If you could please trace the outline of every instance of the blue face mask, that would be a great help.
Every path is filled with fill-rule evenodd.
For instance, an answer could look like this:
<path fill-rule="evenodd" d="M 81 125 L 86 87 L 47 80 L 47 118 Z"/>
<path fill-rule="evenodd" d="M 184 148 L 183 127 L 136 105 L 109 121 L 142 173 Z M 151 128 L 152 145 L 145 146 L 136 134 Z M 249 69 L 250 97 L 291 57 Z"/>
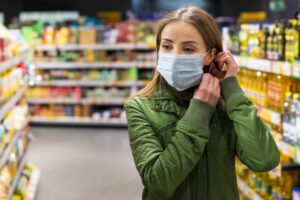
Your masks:
<path fill-rule="evenodd" d="M 166 80 L 168 84 L 179 91 L 182 91 L 197 85 L 199 85 L 203 75 L 203 70 L 201 66 L 203 58 L 203 55 L 199 54 L 185 55 L 181 55 L 165 53 L 159 53 L 158 64 L 156 69 L 162 76 Z"/>

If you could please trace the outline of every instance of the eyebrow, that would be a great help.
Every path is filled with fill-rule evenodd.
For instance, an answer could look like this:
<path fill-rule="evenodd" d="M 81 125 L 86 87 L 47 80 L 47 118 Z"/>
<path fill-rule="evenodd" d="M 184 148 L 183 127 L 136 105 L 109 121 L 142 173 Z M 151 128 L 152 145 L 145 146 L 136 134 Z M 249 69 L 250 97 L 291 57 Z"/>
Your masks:
<path fill-rule="evenodd" d="M 181 43 L 185 44 L 192 43 L 197 44 L 199 43 L 195 41 L 185 41 Z M 166 38 L 162 38 L 162 40 L 165 40 L 169 42 L 174 42 L 170 39 Z"/>

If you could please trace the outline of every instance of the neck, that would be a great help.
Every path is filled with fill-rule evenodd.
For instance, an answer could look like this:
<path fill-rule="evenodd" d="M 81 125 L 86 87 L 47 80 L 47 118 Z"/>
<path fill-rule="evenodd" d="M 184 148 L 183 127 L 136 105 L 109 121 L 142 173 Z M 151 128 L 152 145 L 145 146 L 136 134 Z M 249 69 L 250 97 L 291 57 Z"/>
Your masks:
<path fill-rule="evenodd" d="M 161 76 L 160 81 L 164 87 L 168 90 L 169 93 L 178 99 L 184 101 L 189 101 L 193 98 L 194 92 L 197 87 L 197 86 L 192 87 L 182 91 L 179 91 L 174 88 L 167 83 L 163 77 L 162 78 Z"/>

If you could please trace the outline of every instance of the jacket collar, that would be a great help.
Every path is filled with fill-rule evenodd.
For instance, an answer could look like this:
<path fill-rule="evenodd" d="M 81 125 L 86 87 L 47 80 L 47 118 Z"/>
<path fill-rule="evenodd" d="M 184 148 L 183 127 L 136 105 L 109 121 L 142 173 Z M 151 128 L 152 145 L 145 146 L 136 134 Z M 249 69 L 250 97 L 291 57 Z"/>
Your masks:
<path fill-rule="evenodd" d="M 177 115 L 182 117 L 184 114 L 188 105 L 184 106 L 182 104 L 183 101 L 178 99 L 169 92 L 161 82 L 159 82 L 159 83 L 156 90 L 153 94 L 149 99 L 151 103 L 151 107 L 153 110 L 166 112 L 173 113 Z M 217 106 L 217 112 L 219 116 L 225 116 L 226 114 L 226 110 L 224 105 L 225 104 L 220 102 Z"/>
<path fill-rule="evenodd" d="M 182 117 L 184 114 L 186 110 L 185 107 L 180 105 L 181 100 L 178 99 L 170 93 L 164 85 L 160 82 L 157 87 L 156 91 L 153 94 L 149 99 L 151 103 L 151 108 L 156 111 L 161 111 L 169 113 L 172 113 L 180 117 Z"/>

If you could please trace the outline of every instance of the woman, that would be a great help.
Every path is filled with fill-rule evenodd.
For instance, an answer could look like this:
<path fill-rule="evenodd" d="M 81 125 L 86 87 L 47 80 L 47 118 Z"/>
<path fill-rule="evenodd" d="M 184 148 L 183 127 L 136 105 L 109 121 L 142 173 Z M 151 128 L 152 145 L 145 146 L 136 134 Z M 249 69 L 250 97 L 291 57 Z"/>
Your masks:
<path fill-rule="evenodd" d="M 276 145 L 267 128 L 256 114 L 257 110 L 241 89 L 236 78 L 238 67 L 232 56 L 229 52 L 223 52 L 221 37 L 214 19 L 205 11 L 195 7 L 186 7 L 177 10 L 167 15 L 160 24 L 156 41 L 158 56 L 157 68 L 153 79 L 145 88 L 127 102 L 125 106 L 128 120 L 128 126 L 132 151 L 136 166 L 144 184 L 143 199 L 150 200 L 175 199 L 182 200 L 237 200 L 239 197 L 236 180 L 235 165 L 235 155 L 254 172 L 266 172 L 277 166 L 279 162 L 279 153 Z M 222 66 L 226 65 L 227 71 L 220 72 L 216 66 Z"/>

